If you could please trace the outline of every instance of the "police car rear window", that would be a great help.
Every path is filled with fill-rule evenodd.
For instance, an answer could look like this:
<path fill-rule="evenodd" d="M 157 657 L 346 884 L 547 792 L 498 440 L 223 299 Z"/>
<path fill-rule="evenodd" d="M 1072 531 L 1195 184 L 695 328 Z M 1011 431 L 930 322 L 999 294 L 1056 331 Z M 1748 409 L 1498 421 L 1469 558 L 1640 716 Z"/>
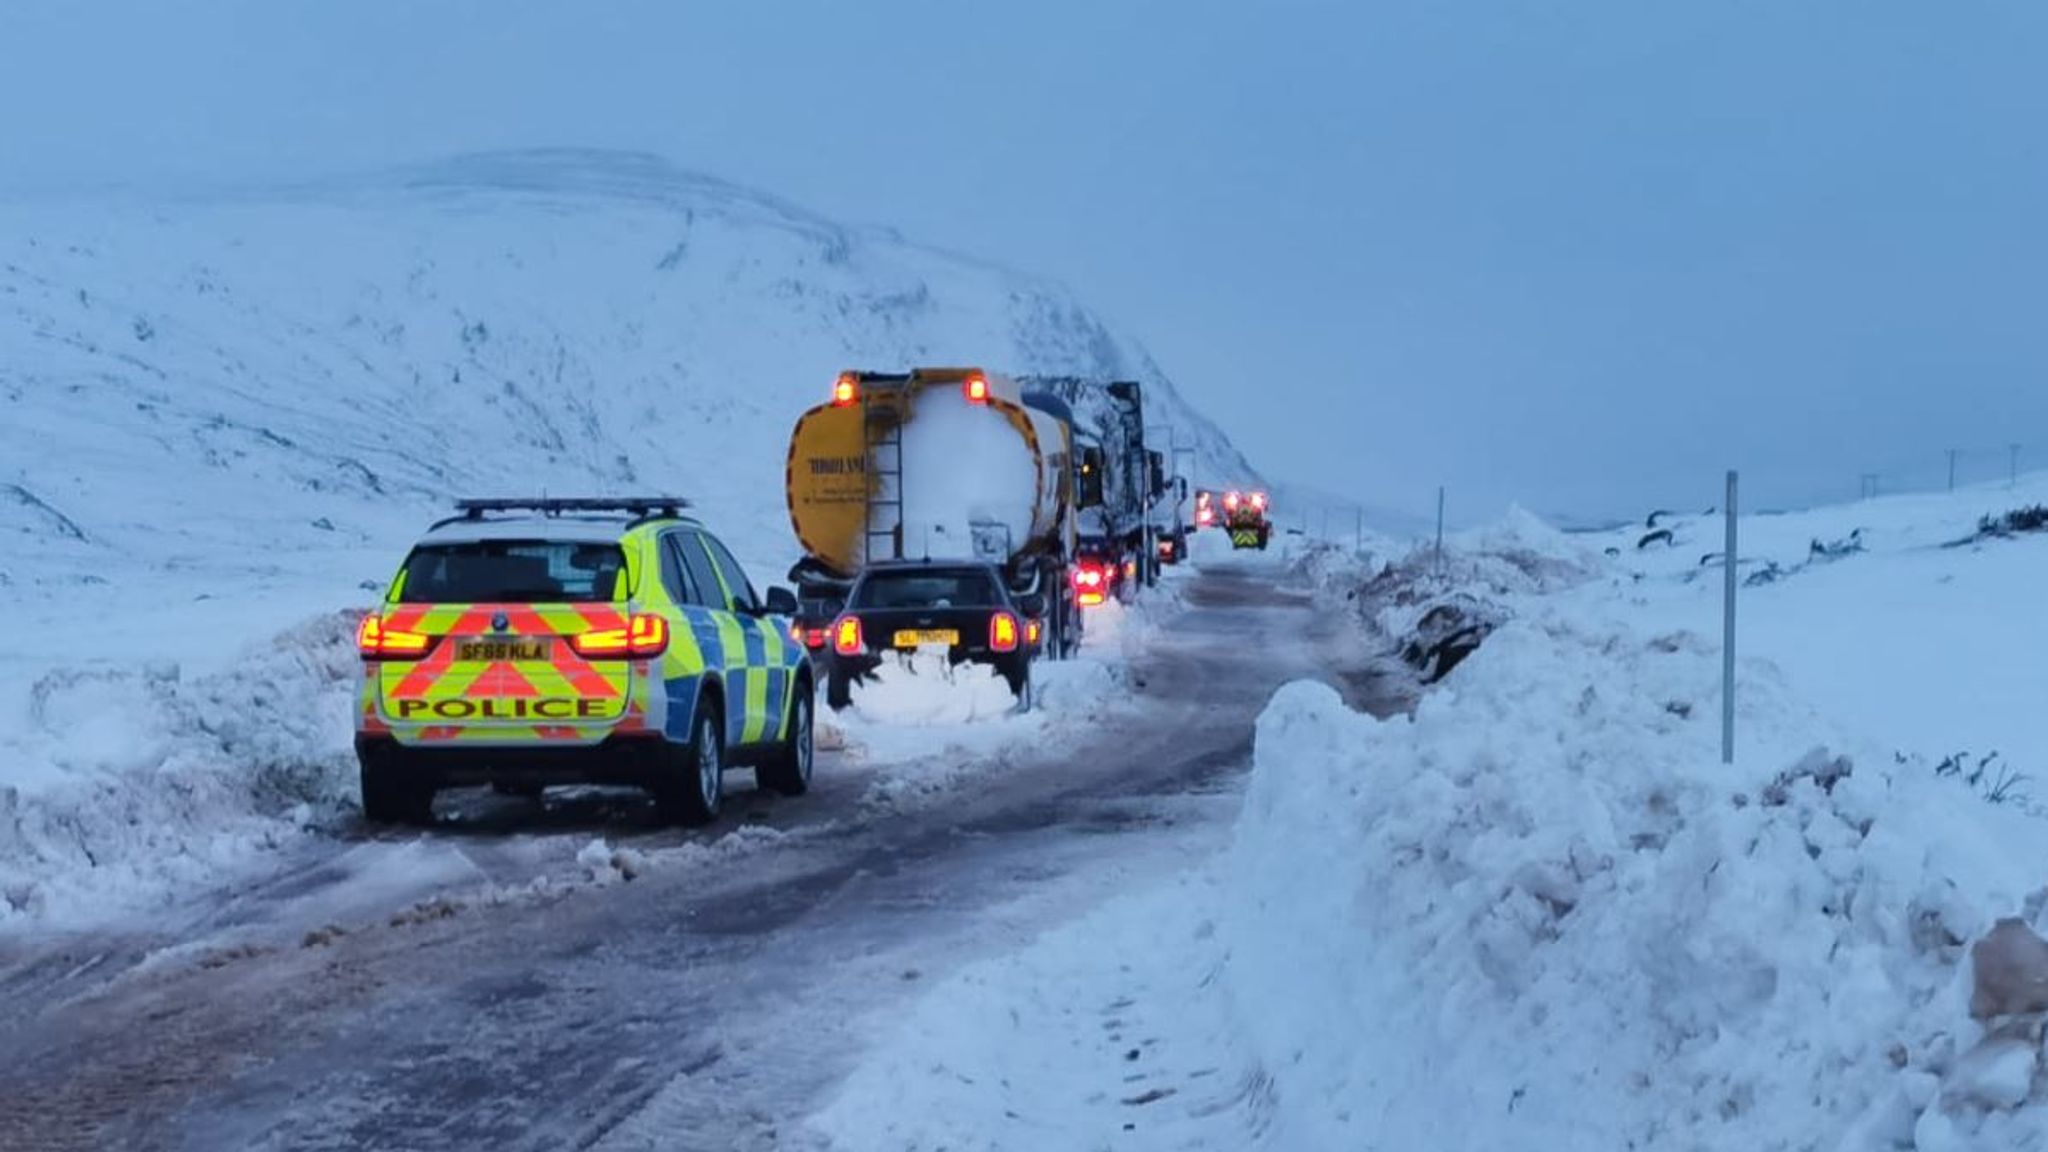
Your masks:
<path fill-rule="evenodd" d="M 987 572 L 973 569 L 951 570 L 920 570 L 898 572 L 870 572 L 863 581 L 853 600 L 853 607 L 869 609 L 988 606 L 995 604 L 995 588 Z"/>
<path fill-rule="evenodd" d="M 621 548 L 610 543 L 492 540 L 467 543 L 417 546 L 405 564 L 400 600 L 405 603 L 564 602 L 609 602 L 615 600 L 625 563 Z"/>

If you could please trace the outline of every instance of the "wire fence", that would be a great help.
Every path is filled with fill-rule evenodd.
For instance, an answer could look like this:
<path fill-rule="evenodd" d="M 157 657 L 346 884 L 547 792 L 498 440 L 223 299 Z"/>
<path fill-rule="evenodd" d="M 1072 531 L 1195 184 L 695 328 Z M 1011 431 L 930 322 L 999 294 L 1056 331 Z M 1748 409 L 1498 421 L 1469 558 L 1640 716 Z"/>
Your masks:
<path fill-rule="evenodd" d="M 1857 473 L 1855 492 L 1856 498 L 1867 499 L 1889 494 L 1942 491 L 1973 485 L 2003 481 L 2012 485 L 2029 466 L 2026 445 L 2020 442 L 2011 442 L 2003 445 L 1955 448 L 1920 454 L 1913 459 L 1894 462 L 1891 466 Z"/>
<path fill-rule="evenodd" d="M 1805 467 L 1744 470 L 1744 511 L 1764 512 L 1842 504 L 1902 494 L 1937 493 L 1967 488 L 2013 486 L 2029 471 L 2048 467 L 2048 445 L 2036 451 L 2023 441 L 1927 450 L 1874 467 L 1835 473 Z M 1388 525 L 1384 516 L 1354 504 L 1282 508 L 1276 515 L 1277 526 L 1286 534 L 1359 547 L 1391 541 L 1413 549 L 1433 546 L 1443 522 L 1425 511 Z M 1469 525 L 1469 517 L 1456 514 L 1456 493 L 1436 490 L 1437 511 L 1450 510 L 1450 531 Z M 1594 516 L 1565 526 L 1569 530 L 1613 527 L 1629 518 L 1624 513 L 1607 520 Z"/>

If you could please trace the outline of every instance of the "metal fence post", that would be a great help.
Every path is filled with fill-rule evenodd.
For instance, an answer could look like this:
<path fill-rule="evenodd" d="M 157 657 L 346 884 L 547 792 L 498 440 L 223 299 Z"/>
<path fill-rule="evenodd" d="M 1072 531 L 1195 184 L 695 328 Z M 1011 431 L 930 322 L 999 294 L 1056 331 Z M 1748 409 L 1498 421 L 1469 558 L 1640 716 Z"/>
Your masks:
<path fill-rule="evenodd" d="M 1722 726 L 1722 764 L 1727 765 L 1734 762 L 1735 720 L 1735 665 L 1738 533 L 1737 524 L 1738 472 L 1729 470 L 1726 479 L 1726 528 L 1724 570 L 1724 620 Z"/>
<path fill-rule="evenodd" d="M 1435 544 L 1435 558 L 1438 574 L 1442 575 L 1444 564 L 1443 546 L 1445 501 L 1445 487 L 1440 485 L 1438 491 Z"/>

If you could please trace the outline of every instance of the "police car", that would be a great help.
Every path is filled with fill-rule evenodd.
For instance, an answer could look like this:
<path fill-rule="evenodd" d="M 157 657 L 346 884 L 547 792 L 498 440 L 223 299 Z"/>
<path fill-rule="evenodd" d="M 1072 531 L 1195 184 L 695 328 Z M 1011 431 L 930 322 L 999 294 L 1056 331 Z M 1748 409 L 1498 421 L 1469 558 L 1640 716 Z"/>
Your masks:
<path fill-rule="evenodd" d="M 778 587 L 759 598 L 730 551 L 672 499 L 466 500 L 417 542 L 393 580 L 383 604 L 362 619 L 357 636 L 363 669 L 356 736 L 364 814 L 372 822 L 428 823 L 438 789 L 487 783 L 515 793 L 572 783 L 631 785 L 650 790 L 665 817 L 699 825 L 718 817 L 726 769 L 751 765 L 762 788 L 793 796 L 807 791 L 813 769 L 813 674 L 804 649 L 786 635 L 795 595 Z"/>

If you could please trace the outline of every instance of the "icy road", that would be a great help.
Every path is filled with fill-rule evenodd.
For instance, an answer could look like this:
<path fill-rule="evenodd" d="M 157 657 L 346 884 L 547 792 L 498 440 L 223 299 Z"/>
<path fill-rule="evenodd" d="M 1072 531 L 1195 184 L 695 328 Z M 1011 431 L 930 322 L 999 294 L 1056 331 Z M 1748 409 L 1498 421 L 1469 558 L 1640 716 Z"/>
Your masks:
<path fill-rule="evenodd" d="M 271 884 L 220 896 L 173 927 L 20 945 L 0 960 L 0 1148 L 304 1149 L 309 1148 L 649 1148 L 721 1150 L 803 1147 L 797 1124 L 847 1074 L 873 1030 L 953 966 L 1018 944 L 1143 879 L 1188 866 L 1221 843 L 1250 754 L 1253 721 L 1273 688 L 1306 675 L 1339 685 L 1355 705 L 1383 713 L 1405 707 L 1398 678 L 1375 671 L 1371 644 L 1277 585 L 1271 561 L 1213 566 L 1184 584 L 1188 608 L 1136 652 L 1128 677 L 1136 705 L 1057 747 L 992 749 L 959 766 L 938 801 L 895 807 L 858 803 L 879 767 L 823 755 L 814 794 L 794 803 L 736 792 L 726 822 L 706 836 L 652 828 L 612 800 L 571 798 L 545 810 L 491 796 L 461 800 L 460 818 L 433 832 L 320 840 Z M 559 860 L 601 836 L 620 851 L 608 882 L 527 884 L 538 861 Z"/>

